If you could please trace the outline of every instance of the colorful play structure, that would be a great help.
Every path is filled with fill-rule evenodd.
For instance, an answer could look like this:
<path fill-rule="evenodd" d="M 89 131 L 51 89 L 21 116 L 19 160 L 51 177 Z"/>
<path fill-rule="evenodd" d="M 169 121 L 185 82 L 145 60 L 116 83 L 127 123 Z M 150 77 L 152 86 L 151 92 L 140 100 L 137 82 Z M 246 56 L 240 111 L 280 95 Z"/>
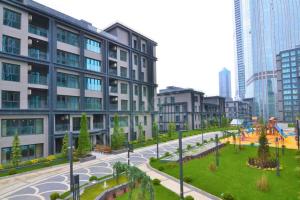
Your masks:
<path fill-rule="evenodd" d="M 270 146 L 275 147 L 276 145 L 276 138 L 278 138 L 280 148 L 283 144 L 286 148 L 293 149 L 297 149 L 298 147 L 296 133 L 295 134 L 296 131 L 292 129 L 284 129 L 279 126 L 276 118 L 273 117 L 269 119 L 269 120 L 266 127 L 266 133 L 268 141 Z M 237 135 L 236 143 L 240 142 L 241 144 L 245 144 L 245 145 L 253 143 L 254 144 L 258 144 L 259 137 L 261 132 L 261 124 L 260 126 L 258 122 L 255 118 L 250 122 L 244 122 L 240 129 L 240 134 Z M 233 142 L 233 138 L 231 137 L 228 141 Z"/>

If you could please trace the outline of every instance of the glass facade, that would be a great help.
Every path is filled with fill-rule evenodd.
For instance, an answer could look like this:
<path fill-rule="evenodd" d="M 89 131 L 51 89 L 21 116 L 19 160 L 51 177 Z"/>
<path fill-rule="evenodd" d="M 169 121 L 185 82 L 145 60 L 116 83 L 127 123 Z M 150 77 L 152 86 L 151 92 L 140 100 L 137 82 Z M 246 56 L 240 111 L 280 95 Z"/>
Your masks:
<path fill-rule="evenodd" d="M 20 107 L 20 92 L 10 91 L 6 91 L 2 90 L 2 108 L 17 109 L 21 108 Z"/>
<path fill-rule="evenodd" d="M 69 31 L 59 28 L 57 28 L 57 40 L 61 42 L 69 44 L 75 46 L 79 46 L 79 35 Z"/>
<path fill-rule="evenodd" d="M 87 38 L 85 38 L 85 49 L 98 53 L 102 52 L 101 51 L 101 43 L 91 39 Z"/>
<path fill-rule="evenodd" d="M 102 91 L 101 86 L 102 88 L 102 84 L 100 79 L 91 78 L 87 77 L 85 77 L 85 89 L 88 90 L 98 91 Z"/>
<path fill-rule="evenodd" d="M 5 35 L 3 35 L 2 38 L 2 51 L 6 53 L 17 54 L 15 55 L 20 55 L 20 39 Z"/>
<path fill-rule="evenodd" d="M 57 104 L 56 102 L 57 109 L 61 109 L 74 110 L 78 110 L 79 108 L 79 97 L 73 96 L 57 95 Z"/>
<path fill-rule="evenodd" d="M 57 74 L 57 86 L 62 87 L 75 88 L 79 88 L 79 76 L 75 75 L 67 74 L 59 72 Z"/>
<path fill-rule="evenodd" d="M 288 1 L 274 0 L 254 1 L 248 0 L 235 0 L 236 37 L 238 70 L 240 66 L 239 64 L 244 65 L 244 82 L 242 77 L 238 77 L 238 85 L 241 81 L 245 86 L 245 97 L 250 98 L 254 97 L 254 107 L 253 111 L 255 116 L 261 116 L 267 119 L 272 116 L 278 117 L 277 106 L 276 107 L 277 98 L 276 94 L 277 90 L 276 65 L 276 56 L 281 51 L 293 48 L 298 44 L 300 44 L 300 26 L 299 22 L 300 18 L 300 14 L 298 10 L 300 3 L 298 0 L 290 0 Z"/>
<path fill-rule="evenodd" d="M 21 135 L 30 135 L 43 134 L 43 119 L 2 119 L 1 122 L 1 133 L 2 137 L 13 136 L 16 134 Z"/>
<path fill-rule="evenodd" d="M 2 80 L 11 81 L 19 82 L 20 80 L 20 65 L 11 64 L 7 63 L 2 63 Z"/>
<path fill-rule="evenodd" d="M 61 50 L 57 50 L 57 63 L 60 64 L 66 65 L 72 67 L 79 67 L 79 55 L 67 52 Z"/>
<path fill-rule="evenodd" d="M 231 99 L 231 75 L 230 71 L 225 68 L 223 68 L 223 70 L 219 72 L 219 95 L 226 98 L 227 99 Z"/>
<path fill-rule="evenodd" d="M 19 13 L 6 8 L 4 8 L 3 11 L 3 24 L 14 28 L 20 29 L 21 27 L 21 14 Z"/>
<path fill-rule="evenodd" d="M 96 60 L 91 58 L 85 58 L 85 67 L 88 71 L 89 70 L 97 72 L 101 72 L 101 62 L 100 60 Z"/>
<path fill-rule="evenodd" d="M 85 97 L 85 109 L 90 110 L 102 110 L 102 100 L 101 98 Z"/>

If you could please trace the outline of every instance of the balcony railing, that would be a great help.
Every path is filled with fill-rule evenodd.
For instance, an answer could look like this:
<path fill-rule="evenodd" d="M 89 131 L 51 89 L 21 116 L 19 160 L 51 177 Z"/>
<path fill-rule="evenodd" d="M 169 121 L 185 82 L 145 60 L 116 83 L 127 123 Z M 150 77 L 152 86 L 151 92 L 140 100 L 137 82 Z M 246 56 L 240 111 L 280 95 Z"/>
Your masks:
<path fill-rule="evenodd" d="M 113 51 L 109 51 L 109 57 L 117 59 L 117 52 Z"/>
<path fill-rule="evenodd" d="M 104 123 L 102 122 L 94 122 L 93 127 L 95 129 L 103 129 L 104 127 Z"/>
<path fill-rule="evenodd" d="M 117 111 L 118 109 L 118 104 L 111 104 L 109 105 L 110 111 Z"/>
<path fill-rule="evenodd" d="M 73 110 L 77 110 L 79 109 L 79 105 L 78 103 L 68 102 L 57 102 L 56 105 L 57 105 L 57 109 L 62 109 Z"/>
<path fill-rule="evenodd" d="M 55 130 L 58 131 L 69 131 L 70 127 L 69 124 L 56 124 L 55 126 Z"/>
<path fill-rule="evenodd" d="M 28 102 L 28 107 L 31 109 L 43 109 L 48 107 L 48 103 L 47 100 L 41 100 L 29 99 Z"/>
<path fill-rule="evenodd" d="M 28 51 L 29 58 L 30 57 L 35 58 L 41 60 L 46 60 L 48 59 L 48 55 L 47 52 L 41 51 L 43 50 L 33 48 L 29 48 Z"/>
<path fill-rule="evenodd" d="M 47 37 L 48 33 L 48 30 L 44 28 L 36 26 L 32 24 L 29 24 L 29 32 L 33 34 L 39 35 L 45 37 Z"/>
<path fill-rule="evenodd" d="M 109 74 L 112 75 L 117 76 L 117 68 L 115 68 L 115 69 L 110 67 L 109 70 Z"/>
<path fill-rule="evenodd" d="M 28 78 L 28 82 L 31 84 L 36 84 L 47 85 L 48 82 L 47 77 L 48 76 L 39 75 L 41 74 L 37 74 L 31 73 L 33 74 L 29 74 Z"/>
<path fill-rule="evenodd" d="M 110 86 L 109 89 L 111 93 L 118 93 L 118 87 L 116 86 Z"/>

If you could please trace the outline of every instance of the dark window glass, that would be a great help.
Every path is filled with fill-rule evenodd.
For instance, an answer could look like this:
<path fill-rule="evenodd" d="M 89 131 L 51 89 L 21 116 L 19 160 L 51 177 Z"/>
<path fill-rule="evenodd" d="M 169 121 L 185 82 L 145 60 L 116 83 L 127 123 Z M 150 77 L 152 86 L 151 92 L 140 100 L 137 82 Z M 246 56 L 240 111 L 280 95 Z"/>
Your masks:
<path fill-rule="evenodd" d="M 121 83 L 121 94 L 128 94 L 128 85 L 125 83 Z"/>
<path fill-rule="evenodd" d="M 65 65 L 72 67 L 79 67 L 79 55 L 67 52 L 61 50 L 57 50 L 57 63 Z"/>
<path fill-rule="evenodd" d="M 127 62 L 127 52 L 122 50 L 120 50 L 120 60 Z"/>
<path fill-rule="evenodd" d="M 4 35 L 3 34 L 2 41 L 2 51 L 8 53 L 19 55 L 20 55 L 20 39 Z"/>
<path fill-rule="evenodd" d="M 8 91 L 2 91 L 2 108 L 20 109 L 18 108 L 20 108 L 20 92 Z"/>
<path fill-rule="evenodd" d="M 101 81 L 102 80 L 93 78 L 85 77 L 85 78 L 85 88 L 86 90 L 101 91 Z"/>
<path fill-rule="evenodd" d="M 63 87 L 74 88 L 79 88 L 79 77 L 76 75 L 67 74 L 59 72 L 57 74 L 57 86 Z"/>
<path fill-rule="evenodd" d="M 17 12 L 10 10 L 6 8 L 2 9 L 4 10 L 3 15 L 3 24 L 14 28 L 20 29 L 21 27 L 21 14 Z"/>
<path fill-rule="evenodd" d="M 2 119 L 1 122 L 1 132 L 3 137 L 8 136 L 14 136 L 15 134 L 22 135 L 28 135 L 43 134 L 43 119 Z"/>
<path fill-rule="evenodd" d="M 79 38 L 78 34 L 73 33 L 69 31 L 59 28 L 57 28 L 57 40 L 71 45 L 78 46 L 79 46 Z"/>
<path fill-rule="evenodd" d="M 102 100 L 101 98 L 85 97 L 85 109 L 90 110 L 102 110 Z"/>
<path fill-rule="evenodd" d="M 57 95 L 57 101 L 56 105 L 58 109 L 63 109 L 74 110 L 78 110 L 79 108 L 79 98 L 74 96 L 67 96 L 61 95 Z"/>
<path fill-rule="evenodd" d="M 101 43 L 91 39 L 87 38 L 85 38 L 85 49 L 98 53 L 100 53 L 101 49 Z"/>
<path fill-rule="evenodd" d="M 20 66 L 18 65 L 6 63 L 2 63 L 2 80 L 11 81 L 19 82 L 20 80 Z"/>

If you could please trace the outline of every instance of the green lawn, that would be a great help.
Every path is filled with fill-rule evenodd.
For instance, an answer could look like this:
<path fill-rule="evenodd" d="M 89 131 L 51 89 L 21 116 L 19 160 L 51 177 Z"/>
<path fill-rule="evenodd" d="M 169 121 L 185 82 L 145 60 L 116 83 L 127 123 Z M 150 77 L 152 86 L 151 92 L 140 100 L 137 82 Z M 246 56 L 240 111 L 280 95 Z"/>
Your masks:
<path fill-rule="evenodd" d="M 160 185 L 154 185 L 154 199 L 157 200 L 175 200 L 179 199 L 179 196 L 171 191 Z M 132 196 L 132 200 L 139 200 L 142 198 L 139 198 L 139 190 L 137 189 L 135 190 L 133 190 Z M 129 193 L 127 193 L 121 196 L 117 197 L 117 200 L 128 200 L 128 197 Z M 148 200 L 149 198 L 149 196 L 145 196 L 147 197 L 143 200 Z"/>
<path fill-rule="evenodd" d="M 107 186 L 108 187 L 104 189 L 103 187 L 103 183 L 96 184 L 84 190 L 84 193 L 82 194 L 80 199 L 83 200 L 90 200 L 94 199 L 103 192 L 103 191 L 113 187 L 117 185 L 116 181 L 115 179 L 111 179 L 107 181 L 106 180 Z M 121 184 L 127 182 L 127 178 L 125 176 L 121 176 L 118 184 Z"/>
<path fill-rule="evenodd" d="M 251 200 L 255 199 L 260 200 L 295 200 L 298 198 L 300 190 L 300 180 L 299 175 L 296 174 L 295 168 L 300 165 L 298 164 L 295 158 L 296 150 L 286 150 L 283 158 L 281 155 L 281 166 L 283 167 L 280 178 L 276 176 L 276 171 L 265 171 L 248 167 L 246 164 L 249 156 L 252 157 L 257 155 L 257 148 L 248 146 L 240 152 L 234 153 L 233 145 L 229 145 L 220 150 L 220 167 L 214 172 L 209 171 L 209 165 L 215 162 L 215 154 L 210 154 L 210 155 L 200 159 L 194 159 L 184 164 L 184 176 L 190 176 L 192 180 L 191 184 L 210 193 L 220 197 L 223 192 L 231 193 L 237 200 Z M 179 171 L 177 164 L 160 163 L 158 160 L 151 163 L 153 167 L 157 168 L 160 166 L 164 166 L 166 170 L 164 172 L 178 178 Z M 268 179 L 270 187 L 269 192 L 262 192 L 257 190 L 256 185 L 257 179 L 263 175 L 265 175 Z M 274 149 L 270 150 L 274 153 Z"/>

